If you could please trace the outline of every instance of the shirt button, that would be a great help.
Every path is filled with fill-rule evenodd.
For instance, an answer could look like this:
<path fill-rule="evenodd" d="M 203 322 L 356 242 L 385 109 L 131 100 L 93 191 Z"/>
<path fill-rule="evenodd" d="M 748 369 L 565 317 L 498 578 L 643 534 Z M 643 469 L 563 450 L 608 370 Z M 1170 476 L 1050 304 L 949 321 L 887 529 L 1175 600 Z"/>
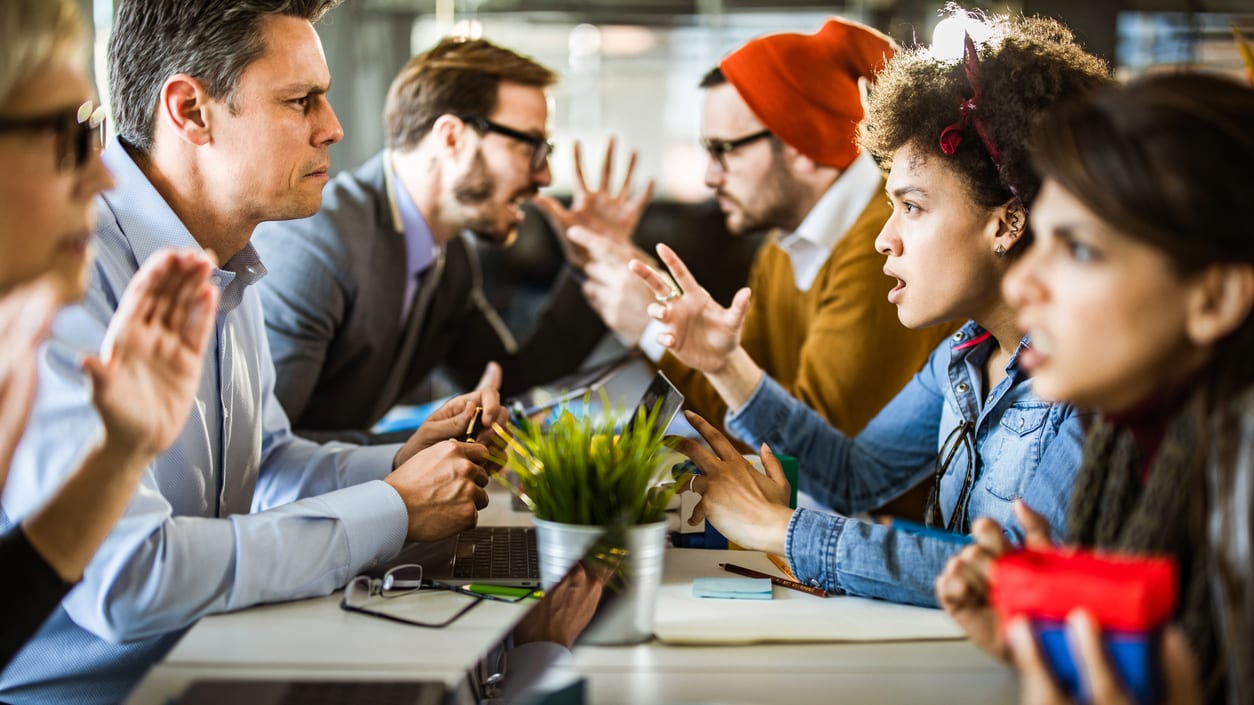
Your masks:
<path fill-rule="evenodd" d="M 1022 429 L 1024 425 L 1024 421 L 1021 417 L 1018 421 L 1018 427 Z"/>
<path fill-rule="evenodd" d="M 956 342 L 961 341 L 965 338 L 964 332 L 960 331 L 954 334 L 951 339 Z"/>
<path fill-rule="evenodd" d="M 959 383 L 956 387 L 956 391 L 961 394 L 964 394 L 968 392 L 970 388 L 968 384 L 964 382 L 965 383 Z"/>

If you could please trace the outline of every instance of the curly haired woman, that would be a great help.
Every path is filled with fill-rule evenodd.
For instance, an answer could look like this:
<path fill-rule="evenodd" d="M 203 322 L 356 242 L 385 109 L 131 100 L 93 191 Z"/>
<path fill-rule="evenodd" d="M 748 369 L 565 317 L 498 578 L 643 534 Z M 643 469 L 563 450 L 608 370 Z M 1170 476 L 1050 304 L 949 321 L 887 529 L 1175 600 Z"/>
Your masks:
<path fill-rule="evenodd" d="M 712 445 L 716 456 L 689 442 L 683 449 L 705 472 L 691 483 L 703 495 L 694 517 L 707 516 L 728 538 L 748 548 L 786 554 L 797 578 L 825 589 L 934 607 L 933 579 L 960 547 L 953 537 L 905 531 L 848 517 L 874 508 L 930 477 L 933 485 L 928 522 L 948 532 L 966 533 L 973 517 L 989 516 L 1004 523 L 1014 540 L 1023 533 L 1012 517 L 1012 500 L 1024 496 L 1062 525 L 1079 461 L 1082 431 L 1076 410 L 1038 399 L 1019 360 L 1030 345 L 1017 328 L 1014 309 L 1000 292 L 1001 277 L 1032 239 L 1025 208 L 1040 188 L 1021 143 L 1046 108 L 1108 81 L 1105 64 L 1080 48 L 1064 26 L 1047 19 L 994 17 L 986 20 L 992 36 L 978 45 L 968 40 L 962 61 L 941 60 L 924 47 L 896 55 L 879 75 L 871 97 L 862 143 L 889 172 L 886 189 L 894 211 L 875 243 L 886 259 L 885 271 L 896 283 L 887 294 L 905 325 L 918 328 L 956 319 L 969 321 L 935 350 L 926 365 L 859 435 L 849 439 L 765 377 L 745 405 L 729 414 L 726 426 L 741 438 L 762 445 L 768 476 L 758 476 L 721 436 L 697 416 L 689 417 Z M 800 459 L 802 489 L 844 515 L 789 509 L 783 475 L 765 445 Z"/>

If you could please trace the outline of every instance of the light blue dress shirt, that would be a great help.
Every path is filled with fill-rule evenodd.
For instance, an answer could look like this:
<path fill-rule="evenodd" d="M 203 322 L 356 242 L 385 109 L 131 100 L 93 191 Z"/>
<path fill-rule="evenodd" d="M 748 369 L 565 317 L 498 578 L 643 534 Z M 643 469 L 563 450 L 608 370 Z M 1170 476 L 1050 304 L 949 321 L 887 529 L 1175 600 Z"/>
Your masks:
<path fill-rule="evenodd" d="M 274 378 L 255 282 L 266 272 L 249 244 L 213 274 L 223 300 L 190 419 L 172 447 L 149 466 L 128 509 L 87 569 L 82 581 L 0 677 L 0 700 L 15 705 L 31 703 L 109 703 L 121 701 L 142 675 L 202 616 L 268 602 L 327 594 L 370 565 L 397 553 L 406 535 L 407 514 L 399 494 L 379 479 L 389 472 L 396 446 L 318 445 L 291 435 L 287 418 L 273 394 Z M 41 350 L 39 391 L 29 427 L 16 456 L 0 506 L 0 529 L 7 530 L 52 495 L 100 434 L 100 421 L 91 404 L 88 378 L 78 367 L 82 351 L 97 351 L 122 292 L 143 261 L 161 247 L 194 248 L 198 244 L 116 139 L 103 154 L 118 186 L 98 201 L 97 256 L 86 300 L 57 315 L 51 341 Z"/>
<path fill-rule="evenodd" d="M 1044 401 L 1032 392 L 1029 375 L 1016 363 L 1028 340 L 1022 340 L 1006 367 L 1006 376 L 991 390 L 984 389 L 982 368 L 997 343 L 972 321 L 937 347 L 924 367 L 890 403 L 854 438 L 848 438 L 766 376 L 743 408 L 726 416 L 726 428 L 753 448 L 766 441 L 774 452 L 798 457 L 800 489 L 841 514 L 802 509 L 795 511 L 787 529 L 786 554 L 798 579 L 825 589 L 913 604 L 936 606 L 932 583 L 961 545 L 843 516 L 870 511 L 932 476 L 939 449 L 957 449 L 940 483 L 939 505 L 943 527 L 953 521 L 956 531 L 968 532 L 972 519 L 985 515 L 1000 523 L 1013 541 L 1021 541 L 1023 531 L 1013 514 L 1013 501 L 1019 497 L 1049 520 L 1056 539 L 1061 539 L 1083 445 L 1082 415 L 1069 405 Z M 973 424 L 969 446 L 955 442 L 954 429 L 963 421 Z M 965 484 L 968 499 L 959 507 Z"/>

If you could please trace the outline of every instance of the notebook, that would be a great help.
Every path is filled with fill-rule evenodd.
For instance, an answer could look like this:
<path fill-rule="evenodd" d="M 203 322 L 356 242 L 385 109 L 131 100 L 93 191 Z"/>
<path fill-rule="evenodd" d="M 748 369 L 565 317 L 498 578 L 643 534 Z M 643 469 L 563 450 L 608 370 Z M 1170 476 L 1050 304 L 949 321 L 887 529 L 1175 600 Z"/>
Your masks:
<path fill-rule="evenodd" d="M 424 578 L 452 584 L 476 583 L 520 587 L 539 587 L 540 581 L 534 529 L 530 527 L 477 527 L 442 541 L 409 545 L 379 570 L 380 574 L 391 566 L 408 563 L 423 565 Z M 632 424 L 641 410 L 647 412 L 659 404 L 658 421 L 662 428 L 668 427 L 683 405 L 683 396 L 664 374 L 657 371 L 626 423 Z"/>

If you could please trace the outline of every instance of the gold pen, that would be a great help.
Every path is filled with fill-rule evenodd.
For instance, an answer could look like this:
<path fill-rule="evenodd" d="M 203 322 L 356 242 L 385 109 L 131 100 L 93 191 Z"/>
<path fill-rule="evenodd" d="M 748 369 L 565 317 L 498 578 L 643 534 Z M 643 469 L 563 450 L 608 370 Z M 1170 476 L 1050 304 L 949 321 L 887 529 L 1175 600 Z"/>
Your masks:
<path fill-rule="evenodd" d="M 482 429 L 482 422 L 483 408 L 480 406 L 476 406 L 474 412 L 465 432 L 464 442 L 470 443 L 475 442 Z"/>
<path fill-rule="evenodd" d="M 753 578 L 761 578 L 770 580 L 773 584 L 821 597 L 828 597 L 829 593 L 824 589 L 779 577 L 770 575 L 745 567 L 729 563 L 719 563 L 718 565 L 726 571 Z"/>

